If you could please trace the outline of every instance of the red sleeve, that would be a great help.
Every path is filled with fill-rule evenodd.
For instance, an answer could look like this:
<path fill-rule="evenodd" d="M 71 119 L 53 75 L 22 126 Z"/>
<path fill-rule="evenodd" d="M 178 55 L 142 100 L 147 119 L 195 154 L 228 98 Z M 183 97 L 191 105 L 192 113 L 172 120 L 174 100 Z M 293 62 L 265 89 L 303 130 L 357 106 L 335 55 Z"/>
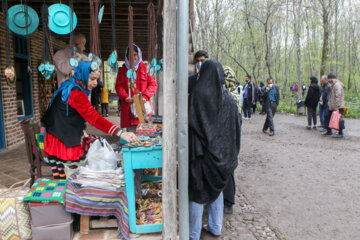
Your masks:
<path fill-rule="evenodd" d="M 92 106 L 86 95 L 83 91 L 79 90 L 73 90 L 70 95 L 69 102 L 69 106 L 70 106 L 76 110 L 85 120 L 98 129 L 112 136 L 114 136 L 120 128 L 118 127 L 101 116 L 100 115 Z"/>
<path fill-rule="evenodd" d="M 142 95 L 148 100 L 156 93 L 157 87 L 157 83 L 153 76 L 149 76 L 146 72 L 147 78 L 147 85 L 146 89 L 142 92 Z"/>
<path fill-rule="evenodd" d="M 129 96 L 126 90 L 128 88 L 125 85 L 128 83 L 123 80 L 127 78 L 126 77 L 122 75 L 125 73 L 126 74 L 122 66 L 122 68 L 119 69 L 116 81 L 116 84 L 115 89 L 119 98 L 121 101 L 125 101 Z"/>

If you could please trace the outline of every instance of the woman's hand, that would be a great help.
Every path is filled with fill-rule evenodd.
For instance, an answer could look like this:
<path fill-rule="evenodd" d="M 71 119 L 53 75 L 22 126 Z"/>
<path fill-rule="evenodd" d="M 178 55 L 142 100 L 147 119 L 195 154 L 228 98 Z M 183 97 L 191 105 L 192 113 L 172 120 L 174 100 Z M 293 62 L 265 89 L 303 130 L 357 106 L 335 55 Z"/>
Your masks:
<path fill-rule="evenodd" d="M 125 99 L 125 102 L 130 103 L 130 104 L 133 103 L 133 99 L 129 97 L 130 98 Z"/>
<path fill-rule="evenodd" d="M 120 132 L 119 137 L 128 142 L 138 142 L 137 136 L 134 133 L 130 132 Z"/>

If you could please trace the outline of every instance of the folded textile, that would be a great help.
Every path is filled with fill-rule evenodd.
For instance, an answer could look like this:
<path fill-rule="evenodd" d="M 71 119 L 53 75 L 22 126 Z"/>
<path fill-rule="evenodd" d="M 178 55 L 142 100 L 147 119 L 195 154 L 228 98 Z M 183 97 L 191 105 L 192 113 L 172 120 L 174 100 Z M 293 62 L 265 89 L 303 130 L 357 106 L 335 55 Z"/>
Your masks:
<path fill-rule="evenodd" d="M 126 191 L 125 186 L 116 191 L 110 191 L 88 186 L 81 186 L 73 181 L 76 180 L 78 175 L 74 174 L 68 178 L 65 203 L 66 211 L 75 213 L 83 215 L 104 216 L 115 216 L 118 220 L 118 237 L 122 239 L 129 239 L 129 232 L 128 213 Z"/>
<path fill-rule="evenodd" d="M 125 186 L 125 183 L 124 172 L 123 168 L 118 168 L 114 170 L 108 170 L 96 171 L 91 169 L 87 167 L 81 167 L 79 171 L 77 173 L 76 179 L 73 180 L 73 182 L 82 186 L 87 186 L 94 187 L 106 190 L 115 191 Z"/>

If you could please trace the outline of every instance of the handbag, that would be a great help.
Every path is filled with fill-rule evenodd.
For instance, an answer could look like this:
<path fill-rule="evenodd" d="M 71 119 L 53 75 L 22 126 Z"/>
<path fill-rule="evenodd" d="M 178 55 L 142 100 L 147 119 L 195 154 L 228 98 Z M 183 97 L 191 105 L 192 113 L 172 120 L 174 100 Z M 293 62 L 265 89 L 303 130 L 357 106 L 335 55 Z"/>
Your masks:
<path fill-rule="evenodd" d="M 337 110 L 335 111 L 333 111 L 331 117 L 329 125 L 329 128 L 337 130 L 340 130 L 340 121 L 341 115 L 339 111 Z"/>
<path fill-rule="evenodd" d="M 8 188 L 4 188 L 0 189 L 0 219 L 3 221 L 0 221 L 0 239 L 5 240 L 16 240 L 31 239 L 32 237 L 31 223 L 28 203 L 23 201 L 23 198 L 28 191 L 23 188 L 29 183 L 31 179 L 26 179 L 28 180 L 21 181 L 14 184 Z M 23 182 L 23 186 L 15 188 L 16 185 L 22 184 Z"/>
<path fill-rule="evenodd" d="M 146 101 L 144 104 L 145 109 L 146 113 L 146 115 L 151 115 L 149 114 L 153 113 L 153 111 L 151 105 L 149 101 Z M 138 118 L 138 117 L 136 109 L 135 103 L 132 103 L 131 106 L 131 111 L 132 115 L 136 118 Z"/>
<path fill-rule="evenodd" d="M 345 129 L 345 120 L 342 118 L 340 118 L 339 125 L 340 130 L 341 129 Z"/>

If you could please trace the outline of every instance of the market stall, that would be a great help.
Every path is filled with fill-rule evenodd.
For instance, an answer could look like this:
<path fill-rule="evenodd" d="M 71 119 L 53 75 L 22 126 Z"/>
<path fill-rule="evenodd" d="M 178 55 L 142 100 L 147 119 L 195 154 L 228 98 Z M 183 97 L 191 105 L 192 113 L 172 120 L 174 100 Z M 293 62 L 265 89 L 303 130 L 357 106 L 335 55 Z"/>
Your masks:
<path fill-rule="evenodd" d="M 162 168 L 162 119 L 158 117 L 150 118 L 142 97 L 138 98 L 135 105 L 136 113 L 141 122 L 137 129 L 138 141 L 126 143 L 115 149 L 109 149 L 113 154 L 111 160 L 114 165 L 100 170 L 92 165 L 89 155 L 88 163 L 64 165 L 67 180 L 44 178 L 39 178 L 31 185 L 29 190 L 16 197 L 22 199 L 24 211 L 31 218 L 16 227 L 19 233 L 24 226 L 32 230 L 32 239 L 47 239 L 50 233 L 53 239 L 71 239 L 72 235 L 73 213 L 91 216 L 115 216 L 118 221 L 118 233 L 120 238 L 129 239 L 130 232 L 139 233 L 162 232 L 162 176 L 151 176 L 147 174 L 149 168 Z M 53 48 L 50 39 L 55 36 L 62 35 L 58 38 L 68 35 L 73 39 L 74 30 L 82 26 L 82 17 L 85 13 L 76 11 L 73 1 L 69 1 L 69 5 L 52 1 L 49 6 L 45 3 L 40 5 L 40 1 L 34 1 L 33 9 L 31 1 L 12 6 L 4 17 L 11 31 L 25 36 L 35 31 L 38 27 L 40 20 L 43 34 L 42 62 L 36 68 L 28 71 L 38 71 L 45 80 L 51 81 L 52 87 L 57 74 L 53 57 Z M 91 0 L 89 9 L 90 21 L 90 53 L 86 56 L 88 60 L 92 61 L 91 66 L 93 70 L 101 68 L 102 64 L 108 64 L 111 68 L 111 73 L 116 74 L 118 69 L 118 42 L 125 42 L 131 46 L 134 40 L 134 32 L 138 26 L 132 26 L 133 22 L 138 23 L 137 12 L 144 12 L 135 9 L 130 5 L 125 14 L 128 19 L 129 37 L 129 42 L 117 39 L 116 28 L 116 8 L 114 0 L 110 1 L 109 7 L 111 14 L 111 48 L 101 43 L 101 24 L 104 24 L 106 9 L 100 2 Z M 143 31 L 148 32 L 148 42 L 146 50 L 148 65 L 147 71 L 150 76 L 159 75 L 162 70 L 163 61 L 155 56 L 155 5 L 151 2 L 146 7 L 146 14 L 148 25 Z M 31 132 L 35 135 L 36 142 L 29 145 L 29 158 L 33 158 L 34 154 L 42 154 L 36 161 L 45 161 L 48 157 L 44 149 L 44 137 L 47 131 L 43 128 L 38 131 Z M 136 87 L 136 77 L 132 55 L 132 48 L 130 48 L 130 68 L 128 72 L 129 86 L 129 92 Z M 77 57 L 75 46 L 70 41 L 71 53 L 69 64 L 73 69 L 77 67 L 81 59 Z M 7 76 L 9 84 L 17 79 L 11 62 L 7 62 Z M 134 173 L 135 169 L 141 169 L 141 180 L 134 179 Z M 106 148 L 106 142 L 96 139 L 88 150 L 95 146 L 96 140 L 101 143 L 102 148 Z M 13 235 L 1 235 L 1 239 L 10 239 Z M 106 62 L 101 59 L 100 55 L 110 56 Z M 7 1 L 3 1 L 3 9 L 8 9 L 6 5 Z M 110 52 L 103 53 L 103 48 Z M 41 8 L 41 16 L 37 15 Z M 71 75 L 77 74 L 72 70 Z M 96 159 L 100 161 L 101 155 Z M 44 92 L 45 97 L 49 92 Z M 22 25 L 18 23 L 24 21 Z"/>

